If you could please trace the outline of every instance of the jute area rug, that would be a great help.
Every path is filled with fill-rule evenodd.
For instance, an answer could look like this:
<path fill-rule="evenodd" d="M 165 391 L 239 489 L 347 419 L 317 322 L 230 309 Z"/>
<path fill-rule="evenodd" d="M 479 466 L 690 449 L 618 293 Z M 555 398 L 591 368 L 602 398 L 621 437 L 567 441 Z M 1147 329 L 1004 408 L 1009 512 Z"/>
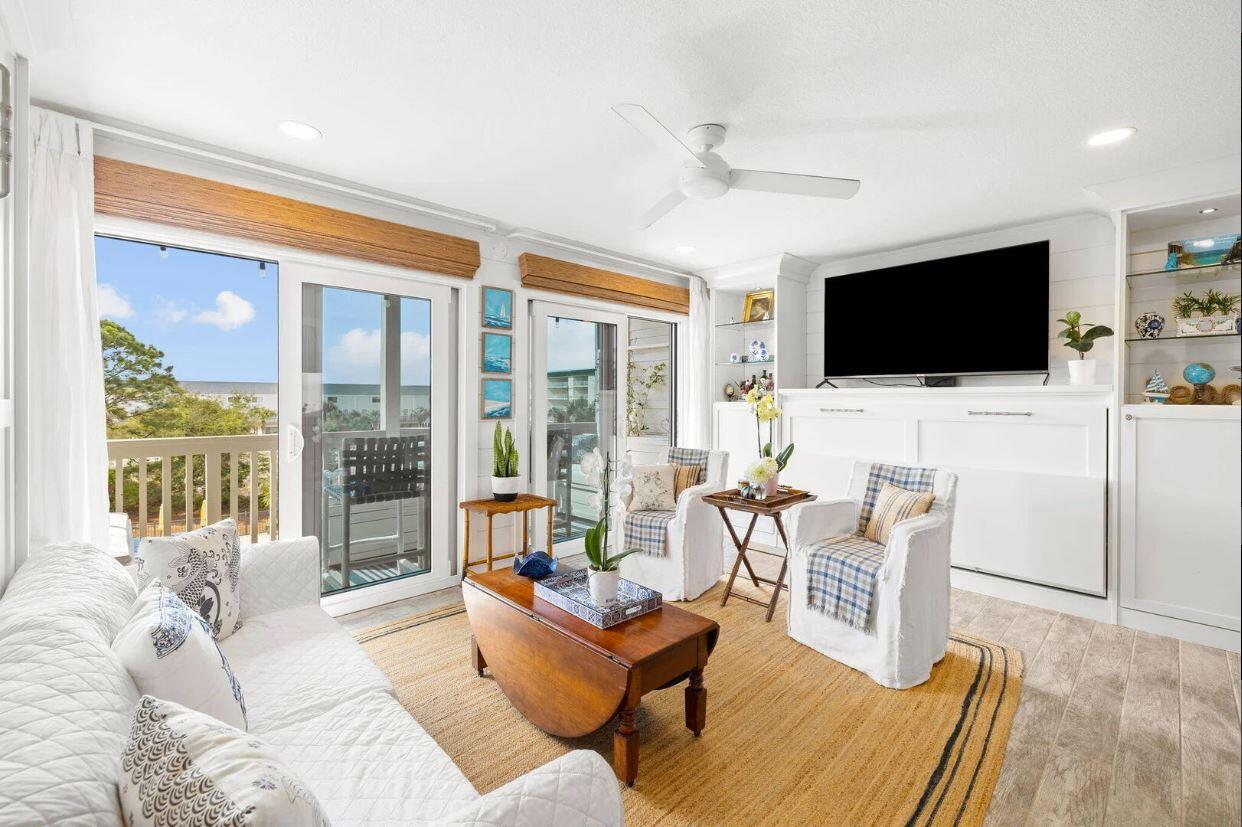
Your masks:
<path fill-rule="evenodd" d="M 721 636 L 704 675 L 708 696 L 707 726 L 699 739 L 685 728 L 682 686 L 645 695 L 639 710 L 640 754 L 637 785 L 622 792 L 627 825 L 888 824 L 982 824 L 1001 769 L 1010 728 L 1020 698 L 1021 652 L 954 631 L 949 651 L 927 684 L 905 691 L 890 690 L 790 639 L 785 632 L 784 599 L 773 622 L 764 624 L 762 609 L 739 600 L 721 609 L 719 585 L 698 600 L 682 606 L 720 622 Z M 573 748 L 595 749 L 611 764 L 613 752 L 611 727 L 574 742 L 549 736 L 530 724 L 511 706 L 490 676 L 479 678 L 469 665 L 469 620 L 459 604 L 359 632 L 358 639 L 395 685 L 401 703 L 452 758 L 478 790 L 485 793 Z"/>

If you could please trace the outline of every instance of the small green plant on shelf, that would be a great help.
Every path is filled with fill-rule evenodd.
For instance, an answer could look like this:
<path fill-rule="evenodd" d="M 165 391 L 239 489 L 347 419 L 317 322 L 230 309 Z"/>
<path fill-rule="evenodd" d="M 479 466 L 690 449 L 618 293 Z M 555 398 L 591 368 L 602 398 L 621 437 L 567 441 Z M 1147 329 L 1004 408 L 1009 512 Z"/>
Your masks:
<path fill-rule="evenodd" d="M 1103 325 L 1084 324 L 1079 311 L 1068 311 L 1064 318 L 1056 320 L 1066 325 L 1066 328 L 1058 333 L 1058 337 L 1066 340 L 1065 345 L 1079 353 L 1079 359 L 1085 359 L 1087 353 L 1093 349 L 1096 340 L 1102 338 L 1114 335 L 1112 329 Z"/>
<path fill-rule="evenodd" d="M 1210 288 L 1202 297 L 1188 291 L 1174 298 L 1172 302 L 1175 315 L 1179 318 L 1190 319 L 1197 313 L 1205 317 L 1217 315 L 1229 316 L 1237 312 L 1242 295 L 1236 294 L 1229 294 Z"/>
<path fill-rule="evenodd" d="M 497 423 L 494 435 L 493 446 L 493 476 L 502 478 L 515 477 L 519 476 L 519 453 L 516 447 L 511 431 L 507 428 L 502 428 L 501 424 Z"/>

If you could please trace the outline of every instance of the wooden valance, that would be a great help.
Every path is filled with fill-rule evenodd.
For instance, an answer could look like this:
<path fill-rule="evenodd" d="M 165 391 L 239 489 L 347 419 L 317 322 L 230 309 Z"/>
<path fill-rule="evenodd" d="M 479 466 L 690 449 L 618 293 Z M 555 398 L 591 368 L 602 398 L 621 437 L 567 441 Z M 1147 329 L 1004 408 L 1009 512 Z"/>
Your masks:
<path fill-rule="evenodd" d="M 103 157 L 95 157 L 95 208 L 98 213 L 127 217 L 244 238 L 372 262 L 468 278 L 473 278 L 481 262 L 478 242 L 202 178 Z"/>
<path fill-rule="evenodd" d="M 689 290 L 686 288 L 529 253 L 522 253 L 519 258 L 522 286 L 588 297 L 683 314 L 687 314 L 689 309 Z"/>

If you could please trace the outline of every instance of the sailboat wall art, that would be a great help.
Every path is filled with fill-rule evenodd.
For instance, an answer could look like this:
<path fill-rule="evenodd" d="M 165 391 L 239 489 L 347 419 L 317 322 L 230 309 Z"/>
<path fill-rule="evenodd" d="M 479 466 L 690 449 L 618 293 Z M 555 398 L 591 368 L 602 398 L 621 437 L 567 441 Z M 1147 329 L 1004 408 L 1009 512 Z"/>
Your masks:
<path fill-rule="evenodd" d="M 483 286 L 482 291 L 482 326 L 486 328 L 510 330 L 513 326 L 513 301 L 514 295 L 512 290 L 487 286 Z"/>

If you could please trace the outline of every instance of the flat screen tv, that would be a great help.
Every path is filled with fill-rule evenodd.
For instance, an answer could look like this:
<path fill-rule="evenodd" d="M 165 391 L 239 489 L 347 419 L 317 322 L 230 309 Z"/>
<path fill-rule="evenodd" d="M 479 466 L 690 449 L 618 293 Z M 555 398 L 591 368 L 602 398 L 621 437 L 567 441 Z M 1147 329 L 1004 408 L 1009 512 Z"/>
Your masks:
<path fill-rule="evenodd" d="M 824 317 L 825 378 L 861 378 L 1036 373 L 1048 370 L 1049 242 L 1038 242 L 834 277 L 825 278 Z"/>

